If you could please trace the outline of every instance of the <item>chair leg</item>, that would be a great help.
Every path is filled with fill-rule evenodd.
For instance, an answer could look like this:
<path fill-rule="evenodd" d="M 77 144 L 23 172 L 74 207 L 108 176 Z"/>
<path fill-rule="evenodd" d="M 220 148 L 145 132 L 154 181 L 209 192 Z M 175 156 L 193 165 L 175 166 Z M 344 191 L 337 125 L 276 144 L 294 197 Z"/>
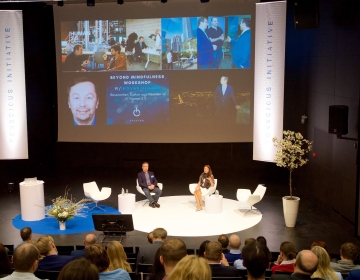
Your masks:
<path fill-rule="evenodd" d="M 97 208 L 103 210 L 105 213 L 105 209 L 99 206 L 98 207 L 98 202 L 95 202 L 96 204 L 94 207 L 87 211 L 89 212 L 94 209 Z"/>

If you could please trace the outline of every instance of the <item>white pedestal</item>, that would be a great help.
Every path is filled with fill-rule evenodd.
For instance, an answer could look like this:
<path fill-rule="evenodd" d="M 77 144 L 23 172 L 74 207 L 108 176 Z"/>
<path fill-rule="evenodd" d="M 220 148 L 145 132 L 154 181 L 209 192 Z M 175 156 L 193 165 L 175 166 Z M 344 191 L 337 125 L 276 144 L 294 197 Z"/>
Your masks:
<path fill-rule="evenodd" d="M 209 214 L 218 214 L 222 213 L 222 208 L 223 196 L 221 195 L 220 194 L 217 198 L 216 195 L 212 195 L 210 196 L 206 195 L 205 198 L 205 212 Z"/>
<path fill-rule="evenodd" d="M 41 220 L 45 218 L 44 186 L 43 188 L 44 182 L 38 180 L 34 182 L 22 182 L 19 184 L 20 188 L 20 192 L 21 214 L 22 220 L 27 221 L 34 221 Z"/>
<path fill-rule="evenodd" d="M 118 211 L 122 213 L 123 214 L 130 214 L 134 212 L 135 210 L 135 194 L 129 193 L 125 193 L 124 195 L 120 194 L 118 196 Z"/>

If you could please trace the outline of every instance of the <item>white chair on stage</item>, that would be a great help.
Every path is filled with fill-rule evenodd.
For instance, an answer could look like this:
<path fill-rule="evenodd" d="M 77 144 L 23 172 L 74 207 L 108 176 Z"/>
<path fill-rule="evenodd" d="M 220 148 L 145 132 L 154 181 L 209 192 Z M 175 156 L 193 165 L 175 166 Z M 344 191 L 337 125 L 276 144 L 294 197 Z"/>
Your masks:
<path fill-rule="evenodd" d="M 264 185 L 259 184 L 253 194 L 250 193 L 252 192 L 248 189 L 238 189 L 237 192 L 237 198 L 240 202 L 244 203 L 250 207 L 250 209 L 245 212 L 244 217 L 248 212 L 253 211 L 259 211 L 257 212 L 261 214 L 261 213 L 257 208 L 253 209 L 253 205 L 261 201 L 266 191 L 266 187 L 262 186 Z"/>
<path fill-rule="evenodd" d="M 202 188 L 201 187 L 202 197 L 203 197 L 207 195 L 211 195 L 211 194 L 215 193 L 217 185 L 217 179 L 214 179 L 214 186 L 209 188 L 210 189 Z M 197 183 L 193 183 L 189 184 L 189 189 L 192 194 L 194 194 L 196 186 L 197 186 Z"/>
<path fill-rule="evenodd" d="M 110 197 L 111 193 L 111 188 L 107 187 L 103 187 L 100 191 L 95 181 L 87 183 L 82 184 L 84 185 L 83 186 L 85 197 L 86 197 L 92 200 L 93 200 L 96 205 L 88 211 L 94 210 L 92 209 L 97 208 L 98 208 L 104 211 L 106 211 L 104 209 L 99 206 L 98 207 L 98 202 L 106 199 Z"/>
<path fill-rule="evenodd" d="M 139 187 L 138 179 L 136 179 L 136 188 L 139 193 L 145 196 L 145 194 L 142 189 L 140 185 Z M 163 184 L 161 183 L 159 183 L 157 184 L 158 188 L 162 190 L 163 188 Z M 146 200 L 143 206 L 147 204 L 146 203 L 150 202 L 147 200 Z M 151 195 L 155 195 L 155 193 L 154 192 L 150 192 Z"/>

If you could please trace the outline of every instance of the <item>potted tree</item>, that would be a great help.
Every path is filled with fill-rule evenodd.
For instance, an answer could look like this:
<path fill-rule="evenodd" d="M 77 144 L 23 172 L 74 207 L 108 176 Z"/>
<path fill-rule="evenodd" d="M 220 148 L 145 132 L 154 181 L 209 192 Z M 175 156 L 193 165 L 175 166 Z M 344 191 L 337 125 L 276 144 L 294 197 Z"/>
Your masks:
<path fill-rule="evenodd" d="M 309 161 L 306 157 L 306 155 L 312 148 L 312 142 L 306 139 L 304 139 L 301 133 L 295 133 L 294 131 L 285 130 L 283 133 L 283 138 L 278 140 L 275 136 L 272 140 L 277 150 L 275 157 L 275 161 L 277 166 L 287 168 L 290 174 L 289 178 L 290 196 L 283 196 L 283 209 L 284 213 L 285 223 L 287 227 L 294 227 L 296 223 L 300 198 L 293 195 L 292 180 L 292 173 L 295 169 L 304 165 Z"/>

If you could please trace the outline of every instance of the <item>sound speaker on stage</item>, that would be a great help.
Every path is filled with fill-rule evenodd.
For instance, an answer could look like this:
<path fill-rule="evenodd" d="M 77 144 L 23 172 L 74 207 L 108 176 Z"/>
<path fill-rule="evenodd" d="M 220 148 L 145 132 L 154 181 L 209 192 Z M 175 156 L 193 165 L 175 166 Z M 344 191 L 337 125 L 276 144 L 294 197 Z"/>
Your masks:
<path fill-rule="evenodd" d="M 328 133 L 339 135 L 344 135 L 348 133 L 348 113 L 349 109 L 348 106 L 344 105 L 331 105 L 333 106 L 329 106 L 329 120 Z"/>

